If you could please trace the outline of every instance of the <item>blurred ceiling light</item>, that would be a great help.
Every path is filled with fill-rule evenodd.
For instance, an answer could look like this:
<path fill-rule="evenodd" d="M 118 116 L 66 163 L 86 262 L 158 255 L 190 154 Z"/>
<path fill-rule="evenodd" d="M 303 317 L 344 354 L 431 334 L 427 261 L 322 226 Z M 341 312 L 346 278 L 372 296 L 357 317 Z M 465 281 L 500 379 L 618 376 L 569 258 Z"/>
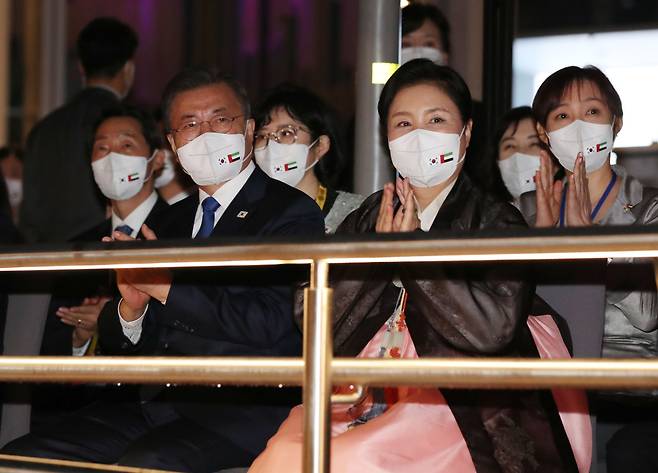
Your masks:
<path fill-rule="evenodd" d="M 410 4 L 410 1 L 408 0 L 401 0 L 400 3 L 400 8 L 404 8 Z"/>
<path fill-rule="evenodd" d="M 372 65 L 372 84 L 385 84 L 392 74 L 396 71 L 400 64 L 395 63 L 373 62 Z"/>

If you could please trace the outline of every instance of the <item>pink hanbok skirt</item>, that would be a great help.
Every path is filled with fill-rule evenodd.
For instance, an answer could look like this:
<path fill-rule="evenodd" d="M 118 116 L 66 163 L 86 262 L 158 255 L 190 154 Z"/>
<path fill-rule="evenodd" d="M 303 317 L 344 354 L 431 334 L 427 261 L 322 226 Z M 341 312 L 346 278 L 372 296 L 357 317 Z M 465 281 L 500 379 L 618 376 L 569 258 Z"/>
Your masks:
<path fill-rule="evenodd" d="M 470 454 L 455 418 L 440 391 L 436 389 L 397 388 L 394 402 L 383 413 L 363 424 L 354 426 L 356 406 L 332 405 L 331 473 L 426 473 L 433 472 L 476 473 Z M 303 406 L 296 406 L 270 441 L 265 450 L 251 466 L 248 473 L 301 473 L 302 447 Z M 592 434 L 587 401 L 583 392 L 578 390 L 554 389 L 553 394 L 564 427 L 571 445 L 580 473 L 589 472 L 592 449 Z M 528 324 L 541 358 L 566 358 L 570 356 L 556 324 L 550 315 L 528 317 Z M 385 330 L 384 325 L 358 357 L 377 357 Z M 406 358 L 418 358 L 408 331 L 400 350 L 400 356 Z"/>

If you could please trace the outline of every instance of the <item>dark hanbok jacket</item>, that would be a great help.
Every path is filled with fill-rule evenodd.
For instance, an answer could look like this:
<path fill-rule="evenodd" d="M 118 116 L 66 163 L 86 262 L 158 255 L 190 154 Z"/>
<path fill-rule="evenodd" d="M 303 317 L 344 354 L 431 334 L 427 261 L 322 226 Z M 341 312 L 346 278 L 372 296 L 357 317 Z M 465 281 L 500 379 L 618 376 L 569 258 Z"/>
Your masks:
<path fill-rule="evenodd" d="M 392 313 L 399 290 L 392 282 L 397 275 L 408 292 L 406 322 L 419 357 L 539 357 L 526 323 L 534 292 L 523 265 L 495 264 L 476 264 L 402 263 L 393 265 L 347 265 L 335 268 L 331 275 L 331 284 L 334 290 L 334 344 L 336 356 L 357 356 Z M 464 436 L 477 472 L 576 472 L 577 467 L 550 391 L 531 391 L 459 390 L 441 389 Z M 482 192 L 462 172 L 435 219 L 430 231 L 470 232 L 479 230 L 520 229 L 526 226 L 520 213 L 512 206 Z M 374 232 L 381 199 L 381 191 L 370 196 L 338 229 L 337 234 L 354 234 Z M 298 302 L 297 311 L 300 317 L 301 306 Z"/>

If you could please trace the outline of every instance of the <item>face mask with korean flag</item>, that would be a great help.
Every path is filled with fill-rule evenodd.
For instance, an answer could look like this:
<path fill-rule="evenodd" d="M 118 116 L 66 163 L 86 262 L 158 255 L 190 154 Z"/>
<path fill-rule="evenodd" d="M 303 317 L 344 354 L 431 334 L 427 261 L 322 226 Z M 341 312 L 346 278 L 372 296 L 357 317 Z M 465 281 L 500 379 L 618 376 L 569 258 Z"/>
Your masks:
<path fill-rule="evenodd" d="M 548 133 L 549 145 L 552 152 L 566 170 L 573 172 L 578 154 L 583 153 L 587 175 L 599 169 L 608 161 L 614 139 L 613 124 L 597 124 L 578 120 L 574 122 L 558 130 Z"/>
<path fill-rule="evenodd" d="M 267 146 L 263 148 L 255 150 L 255 156 L 256 162 L 260 168 L 272 178 L 279 180 L 291 186 L 296 187 L 303 178 L 307 171 L 317 164 L 318 160 L 306 168 L 307 158 L 311 147 L 318 141 L 316 140 L 309 145 L 299 143 L 289 144 L 282 144 L 270 139 Z"/>
<path fill-rule="evenodd" d="M 176 150 L 182 167 L 198 186 L 215 185 L 226 182 L 234 178 L 240 173 L 243 163 L 249 156 L 244 157 L 245 149 L 245 136 L 241 134 L 230 134 L 211 132 L 206 132 Z"/>
<path fill-rule="evenodd" d="M 149 179 L 146 175 L 148 163 L 154 158 L 157 148 L 150 157 L 126 155 L 118 153 L 111 152 L 102 158 L 91 163 L 94 178 L 101 191 L 108 199 L 120 201 L 129 199 L 135 196 L 142 188 L 145 182 Z"/>
<path fill-rule="evenodd" d="M 461 137 L 465 128 L 463 128 L 460 134 L 430 131 L 423 129 L 416 129 L 388 143 L 393 165 L 401 176 L 409 179 L 412 185 L 418 187 L 432 187 L 449 179 L 456 171 L 459 163 L 463 160 L 465 155 L 459 156 Z"/>

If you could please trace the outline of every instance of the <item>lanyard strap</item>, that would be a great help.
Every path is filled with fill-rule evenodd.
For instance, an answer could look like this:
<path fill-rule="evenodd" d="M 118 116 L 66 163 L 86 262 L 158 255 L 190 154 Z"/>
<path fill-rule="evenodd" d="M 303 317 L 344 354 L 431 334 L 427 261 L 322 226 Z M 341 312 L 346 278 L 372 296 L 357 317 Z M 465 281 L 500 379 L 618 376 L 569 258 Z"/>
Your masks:
<path fill-rule="evenodd" d="M 612 176 L 602 196 L 598 201 L 591 214 L 591 220 L 593 221 L 598 214 L 600 210 L 613 188 L 617 179 L 617 175 L 613 170 Z M 568 184 L 566 184 L 563 191 L 561 203 L 560 208 L 560 213 L 559 226 L 564 228 L 564 223 L 566 204 L 566 200 L 567 190 Z"/>
<path fill-rule="evenodd" d="M 318 191 L 316 198 L 316 202 L 322 211 L 324 209 L 325 201 L 326 203 L 327 192 L 327 188 L 319 184 Z"/>

